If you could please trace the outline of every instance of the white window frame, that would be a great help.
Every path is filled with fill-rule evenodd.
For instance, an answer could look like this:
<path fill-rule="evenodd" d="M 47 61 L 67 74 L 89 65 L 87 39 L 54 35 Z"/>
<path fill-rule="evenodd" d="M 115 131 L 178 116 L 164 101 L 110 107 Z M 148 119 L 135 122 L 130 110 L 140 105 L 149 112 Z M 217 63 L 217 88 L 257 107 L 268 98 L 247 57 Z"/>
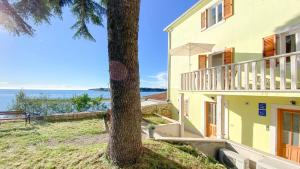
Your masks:
<path fill-rule="evenodd" d="M 296 40 L 296 51 L 300 51 L 300 28 L 294 30 L 290 30 L 286 32 L 284 32 L 279 34 L 279 46 L 280 46 L 279 50 L 279 54 L 285 54 L 286 52 L 286 36 L 288 36 L 294 34 L 295 34 Z"/>
<path fill-rule="evenodd" d="M 213 56 L 220 54 L 222 54 L 222 65 L 224 65 L 224 54 L 225 50 L 217 50 L 219 51 L 215 51 L 213 52 L 208 54 L 208 63 L 207 67 L 210 68 L 212 67 L 212 62 Z"/>
<path fill-rule="evenodd" d="M 207 23 L 207 28 L 209 28 L 223 21 L 224 19 L 224 4 L 223 0 L 219 1 L 218 1 L 206 9 L 208 9 L 207 12 L 208 10 L 207 20 L 208 18 Z M 212 20 L 211 22 L 211 15 L 210 17 L 211 11 L 212 8 L 215 8 L 215 21 L 217 21 L 213 24 L 211 24 Z M 218 11 L 219 5 L 220 4 L 222 4 L 222 19 L 219 21 Z"/>

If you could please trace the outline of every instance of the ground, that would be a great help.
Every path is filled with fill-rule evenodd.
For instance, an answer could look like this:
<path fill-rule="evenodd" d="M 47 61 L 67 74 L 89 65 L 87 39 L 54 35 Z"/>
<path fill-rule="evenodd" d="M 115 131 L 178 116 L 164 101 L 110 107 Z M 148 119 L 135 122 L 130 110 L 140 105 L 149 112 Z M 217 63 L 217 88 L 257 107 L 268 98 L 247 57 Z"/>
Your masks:
<path fill-rule="evenodd" d="M 23 122 L 5 123 L 0 125 L 0 168 L 6 169 L 15 168 L 81 168 L 87 169 L 92 168 L 114 168 L 104 154 L 107 146 L 108 135 L 105 132 L 104 122 L 100 119 L 87 120 L 67 122 L 47 123 L 37 123 L 25 126 Z M 192 147 L 185 145 L 175 145 L 168 143 L 148 140 L 143 137 L 144 153 L 136 165 L 126 168 L 198 168 L 225 168 L 213 160 L 203 155 L 196 152 Z"/>

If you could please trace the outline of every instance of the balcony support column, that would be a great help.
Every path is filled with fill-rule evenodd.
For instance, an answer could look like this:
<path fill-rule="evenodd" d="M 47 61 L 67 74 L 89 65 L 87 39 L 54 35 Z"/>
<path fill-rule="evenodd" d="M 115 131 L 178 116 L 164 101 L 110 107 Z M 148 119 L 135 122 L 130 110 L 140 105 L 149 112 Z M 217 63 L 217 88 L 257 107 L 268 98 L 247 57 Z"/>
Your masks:
<path fill-rule="evenodd" d="M 179 126 L 180 124 L 179 129 L 179 135 L 180 137 L 184 137 L 184 94 L 182 93 L 180 93 L 179 99 L 178 103 L 179 101 Z"/>
<path fill-rule="evenodd" d="M 217 97 L 217 103 L 216 107 L 217 107 L 216 109 L 217 113 L 216 111 L 217 121 L 217 130 L 216 134 L 218 139 L 223 139 L 225 135 L 224 130 L 224 125 L 225 127 L 224 122 L 225 121 L 224 118 L 225 120 L 224 113 L 224 96 L 220 96 L 222 95 L 218 96 Z"/>

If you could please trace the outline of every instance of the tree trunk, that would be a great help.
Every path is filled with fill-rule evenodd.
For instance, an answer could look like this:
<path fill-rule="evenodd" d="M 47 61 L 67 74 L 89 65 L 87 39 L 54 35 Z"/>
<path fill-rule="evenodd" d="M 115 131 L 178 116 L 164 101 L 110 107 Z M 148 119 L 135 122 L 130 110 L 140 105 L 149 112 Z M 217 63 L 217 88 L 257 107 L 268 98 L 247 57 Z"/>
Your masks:
<path fill-rule="evenodd" d="M 140 0 L 108 0 L 107 8 L 108 24 L 108 40 L 110 81 L 112 105 L 111 128 L 108 153 L 112 161 L 119 166 L 135 163 L 138 158 L 141 154 L 142 149 L 141 132 L 141 115 L 139 71 L 138 56 L 138 28 L 140 4 Z"/>

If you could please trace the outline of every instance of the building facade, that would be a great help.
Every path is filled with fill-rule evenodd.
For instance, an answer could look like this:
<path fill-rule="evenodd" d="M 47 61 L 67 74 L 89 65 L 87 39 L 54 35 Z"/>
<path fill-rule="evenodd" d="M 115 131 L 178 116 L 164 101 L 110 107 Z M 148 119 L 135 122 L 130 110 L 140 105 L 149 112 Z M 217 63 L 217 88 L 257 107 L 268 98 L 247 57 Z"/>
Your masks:
<path fill-rule="evenodd" d="M 300 39 L 300 0 L 203 0 L 198 2 L 165 29 L 168 34 L 169 52 L 168 61 L 168 98 L 173 106 L 173 117 L 182 119 L 184 128 L 203 137 L 224 138 L 253 148 L 267 153 L 286 158 L 293 161 L 300 162 Z"/>

